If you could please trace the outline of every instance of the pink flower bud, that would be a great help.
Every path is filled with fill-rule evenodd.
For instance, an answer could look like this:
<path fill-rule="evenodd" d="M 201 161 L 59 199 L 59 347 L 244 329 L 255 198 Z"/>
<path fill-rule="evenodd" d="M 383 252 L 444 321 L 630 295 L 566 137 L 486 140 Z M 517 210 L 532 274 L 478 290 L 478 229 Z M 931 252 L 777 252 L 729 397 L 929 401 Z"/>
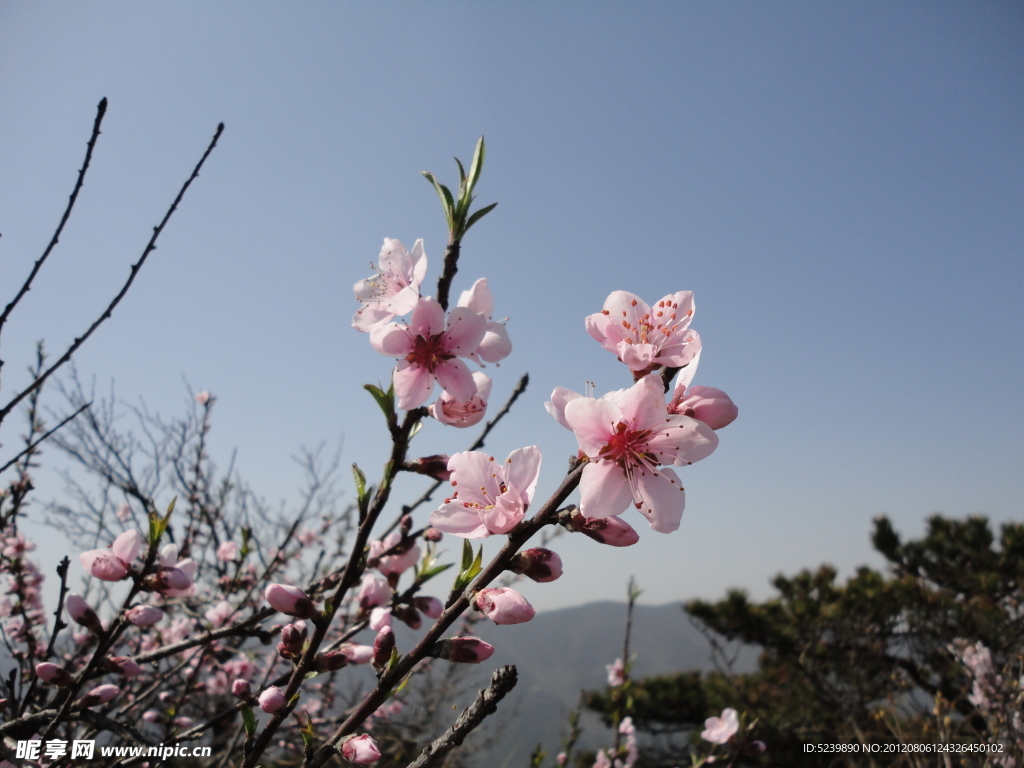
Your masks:
<path fill-rule="evenodd" d="M 436 597 L 425 596 L 414 598 L 413 603 L 416 608 L 423 614 L 432 619 L 436 619 L 440 617 L 444 609 L 443 603 Z"/>
<path fill-rule="evenodd" d="M 195 395 L 195 401 L 199 404 L 205 406 L 210 403 L 212 397 L 208 391 L 204 390 Z"/>
<path fill-rule="evenodd" d="M 265 591 L 265 597 L 268 603 L 276 610 L 282 613 L 303 619 L 312 618 L 316 613 L 316 608 L 310 599 L 297 587 L 279 584 L 270 584 Z"/>
<path fill-rule="evenodd" d="M 356 764 L 369 764 L 375 762 L 381 757 L 381 753 L 373 739 L 367 734 L 363 734 L 349 739 L 342 745 L 342 754 L 345 759 Z"/>
<path fill-rule="evenodd" d="M 393 631 L 390 626 L 385 626 L 380 629 L 375 639 L 373 647 L 373 664 L 375 668 L 381 668 L 385 666 L 391 658 L 392 652 L 395 648 L 395 637 Z"/>
<path fill-rule="evenodd" d="M 222 562 L 231 562 L 235 560 L 238 554 L 239 548 L 235 542 L 231 541 L 224 541 L 218 548 L 216 555 L 217 559 Z"/>
<path fill-rule="evenodd" d="M 617 658 L 612 664 L 606 665 L 608 685 L 613 687 L 623 685 L 625 681 L 625 666 L 622 658 Z"/>
<path fill-rule="evenodd" d="M 383 539 L 371 542 L 368 556 L 370 563 L 386 576 L 393 574 L 400 574 L 417 564 L 421 551 L 414 539 L 404 538 L 400 531 L 394 531 Z"/>
<path fill-rule="evenodd" d="M 612 516 L 604 518 L 585 518 L 576 510 L 572 516 L 572 523 L 573 527 L 596 541 L 610 546 L 621 547 L 631 546 L 639 542 L 639 536 L 629 524 L 617 516 Z"/>
<path fill-rule="evenodd" d="M 73 676 L 64 668 L 52 663 L 47 662 L 43 662 L 36 665 L 35 670 L 37 677 L 47 683 L 59 686 L 66 686 L 71 684 L 74 680 Z"/>
<path fill-rule="evenodd" d="M 104 704 L 110 701 L 120 693 L 120 689 L 116 686 L 111 684 L 104 684 L 92 689 L 76 703 L 79 708 L 87 708 Z"/>
<path fill-rule="evenodd" d="M 250 682 L 244 679 L 236 679 L 232 684 L 231 692 L 234 696 L 243 700 L 248 700 L 252 697 Z"/>
<path fill-rule="evenodd" d="M 389 602 L 393 591 L 386 579 L 374 575 L 370 573 L 365 573 L 362 579 L 357 598 L 360 608 L 366 610 Z"/>
<path fill-rule="evenodd" d="M 281 635 L 281 641 L 278 645 L 278 651 L 281 656 L 285 658 L 296 658 L 301 655 L 308 632 L 305 623 L 299 622 L 289 624 L 282 628 Z"/>
<path fill-rule="evenodd" d="M 556 761 L 557 765 L 562 766 L 566 764 L 568 758 L 566 752 L 561 752 L 556 757 Z"/>
<path fill-rule="evenodd" d="M 69 615 L 76 623 L 89 629 L 94 632 L 98 633 L 102 631 L 102 625 L 97 615 L 82 596 L 75 593 L 71 593 L 66 596 L 65 605 Z"/>
<path fill-rule="evenodd" d="M 121 522 L 126 522 L 130 518 L 132 513 L 131 506 L 127 503 L 123 503 L 117 508 L 116 515 L 117 519 Z"/>
<path fill-rule="evenodd" d="M 738 415 L 738 408 L 726 393 L 716 388 L 703 386 L 693 386 L 681 392 L 678 385 L 668 408 L 669 412 L 695 418 L 715 430 L 721 429 L 734 421 Z"/>
<path fill-rule="evenodd" d="M 156 607 L 145 605 L 138 605 L 127 611 L 125 615 L 127 620 L 136 627 L 147 627 L 160 621 L 163 617 L 163 611 Z"/>
<path fill-rule="evenodd" d="M 447 468 L 450 457 L 447 455 L 432 455 L 417 459 L 407 463 L 406 469 L 413 472 L 429 476 L 436 480 L 445 481 L 449 480 L 451 476 L 451 471 Z"/>
<path fill-rule="evenodd" d="M 360 665 L 368 663 L 373 660 L 373 647 L 365 645 L 352 644 L 350 645 L 344 645 L 339 649 L 346 657 L 351 664 L 356 665 Z"/>
<path fill-rule="evenodd" d="M 141 716 L 143 721 L 152 724 L 163 724 L 167 721 L 165 715 L 157 710 L 150 709 L 145 711 Z"/>
<path fill-rule="evenodd" d="M 419 629 L 422 624 L 422 619 L 418 611 L 415 607 L 402 605 L 395 607 L 392 611 L 392 615 L 402 621 L 413 630 Z"/>
<path fill-rule="evenodd" d="M 535 616 L 535 610 L 529 602 L 518 592 L 510 588 L 487 588 L 478 592 L 474 599 L 474 605 L 496 624 L 514 624 L 527 622 Z"/>
<path fill-rule="evenodd" d="M 348 665 L 349 661 L 348 656 L 341 650 L 333 650 L 325 653 L 317 654 L 314 659 L 314 667 L 316 671 L 325 672 L 331 672 L 336 671 Z"/>
<path fill-rule="evenodd" d="M 6 707 L 8 703 L 8 699 L 6 698 L 0 698 L 0 712 L 2 712 Z"/>
<path fill-rule="evenodd" d="M 390 627 L 392 623 L 392 613 L 391 608 L 377 607 L 371 611 L 368 625 L 371 630 L 378 631 L 385 626 Z"/>
<path fill-rule="evenodd" d="M 562 574 L 562 562 L 558 554 L 546 548 L 533 548 L 521 552 L 512 559 L 510 569 L 514 572 L 524 575 L 537 582 L 550 582 L 559 578 Z"/>
<path fill-rule="evenodd" d="M 192 585 L 192 580 L 186 572 L 176 567 L 160 567 L 157 572 L 149 577 L 147 583 L 154 590 L 163 593 L 188 590 Z"/>
<path fill-rule="evenodd" d="M 128 530 L 119 535 L 111 545 L 111 552 L 128 566 L 135 560 L 139 553 L 144 537 L 138 530 Z"/>
<path fill-rule="evenodd" d="M 477 637 L 463 637 L 443 640 L 436 644 L 432 650 L 431 655 L 457 663 L 477 663 L 487 660 L 494 652 L 494 647 Z"/>
<path fill-rule="evenodd" d="M 113 673 L 119 674 L 126 678 L 131 678 L 140 674 L 142 670 L 140 666 L 131 658 L 123 656 L 109 657 L 104 660 L 105 669 Z"/>
<path fill-rule="evenodd" d="M 425 530 L 423 534 L 424 539 L 431 542 L 438 542 L 442 540 L 443 536 L 443 532 L 435 528 L 431 527 Z"/>
<path fill-rule="evenodd" d="M 271 686 L 262 692 L 259 697 L 258 702 L 260 709 L 264 712 L 269 713 L 273 713 L 280 709 L 285 703 L 284 691 L 277 686 Z"/>

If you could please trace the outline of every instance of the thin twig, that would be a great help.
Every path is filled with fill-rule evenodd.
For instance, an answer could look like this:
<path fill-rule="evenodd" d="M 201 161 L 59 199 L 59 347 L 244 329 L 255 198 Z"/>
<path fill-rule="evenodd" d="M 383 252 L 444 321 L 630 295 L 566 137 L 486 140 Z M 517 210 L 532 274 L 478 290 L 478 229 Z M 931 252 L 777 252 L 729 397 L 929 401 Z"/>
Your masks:
<path fill-rule="evenodd" d="M 406 768 L 431 768 L 439 763 L 447 753 L 462 744 L 467 735 L 482 723 L 486 717 L 496 712 L 498 702 L 515 687 L 517 680 L 517 670 L 515 666 L 503 666 L 494 671 L 487 688 L 479 692 L 473 703 L 463 712 L 452 726 L 441 736 L 426 746 L 418 758 Z"/>
<path fill-rule="evenodd" d="M 0 474 L 16 463 L 27 454 L 31 453 L 42 443 L 65 425 L 76 417 L 86 409 L 91 406 L 91 403 L 86 403 L 64 419 L 54 427 L 48 431 L 38 439 L 27 446 L 17 455 L 0 467 Z"/>
<path fill-rule="evenodd" d="M 74 206 L 79 192 L 84 182 L 85 175 L 89 167 L 94 147 L 100 132 L 100 128 L 107 106 L 108 100 L 104 97 L 98 104 L 97 113 L 91 135 L 87 145 L 87 150 L 82 168 L 80 169 L 76 183 L 70 196 L 68 204 L 50 242 L 41 256 L 35 263 L 28 277 L 16 295 L 0 315 L 0 333 L 8 317 L 22 298 L 30 289 L 33 281 L 41 267 L 57 244 L 60 236 Z"/>
<path fill-rule="evenodd" d="M 66 363 L 83 343 L 89 338 L 102 323 L 109 319 L 113 311 L 123 298 L 133 283 L 136 276 L 151 252 L 156 249 L 156 241 L 183 198 L 191 183 L 197 178 L 204 163 L 216 145 L 224 129 L 224 124 L 220 123 L 210 143 L 193 171 L 180 190 L 161 221 L 154 229 L 151 237 L 138 261 L 132 265 L 128 279 L 104 311 L 80 337 L 76 338 L 60 358 L 0 410 L 0 422 L 23 399 L 41 386 L 52 374 Z"/>

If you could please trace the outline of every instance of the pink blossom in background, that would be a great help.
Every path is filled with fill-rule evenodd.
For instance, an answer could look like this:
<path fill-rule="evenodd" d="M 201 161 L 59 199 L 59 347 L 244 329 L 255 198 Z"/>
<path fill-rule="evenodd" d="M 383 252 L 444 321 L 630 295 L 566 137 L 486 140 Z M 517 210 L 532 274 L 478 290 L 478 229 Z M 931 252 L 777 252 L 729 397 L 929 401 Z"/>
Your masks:
<path fill-rule="evenodd" d="M 106 581 L 118 581 L 127 577 L 131 567 L 131 563 L 135 560 L 139 553 L 143 539 L 142 534 L 138 530 L 125 531 L 118 536 L 108 549 L 98 549 L 85 552 L 80 555 L 80 561 L 84 569 L 96 578 Z"/>
<path fill-rule="evenodd" d="M 396 646 L 396 642 L 394 632 L 390 626 L 386 625 L 379 630 L 373 644 L 373 665 L 379 668 L 385 666 L 389 661 Z"/>
<path fill-rule="evenodd" d="M 251 696 L 251 687 L 249 681 L 242 679 L 236 679 L 232 684 L 231 691 L 234 696 L 247 701 Z"/>
<path fill-rule="evenodd" d="M 581 397 L 568 402 L 565 407 L 565 418 L 575 433 L 581 452 L 589 458 L 580 481 L 580 511 L 584 516 L 601 518 L 619 514 L 632 503 L 648 520 L 653 530 L 666 534 L 678 528 L 685 504 L 685 495 L 678 477 L 672 469 L 657 469 L 662 464 L 688 465 L 711 454 L 718 445 L 718 437 L 708 426 L 690 417 L 668 414 L 661 377 L 651 373 L 628 389 L 611 392 L 598 399 Z"/>
<path fill-rule="evenodd" d="M 69 616 L 77 623 L 95 632 L 99 633 L 102 629 L 101 623 L 96 613 L 82 596 L 75 593 L 70 593 L 66 596 L 65 605 Z"/>
<path fill-rule="evenodd" d="M 429 524 L 442 532 L 473 539 L 509 532 L 522 520 L 533 497 L 540 471 L 541 453 L 537 445 L 514 450 L 503 463 L 498 464 L 492 456 L 480 451 L 464 452 L 453 455 L 448 466 L 453 472 L 451 482 L 456 491 L 429 517 Z"/>
<path fill-rule="evenodd" d="M 699 351 L 687 366 L 681 370 L 677 376 L 672 398 L 668 407 L 669 413 L 690 416 L 706 424 L 714 430 L 721 429 L 734 421 L 738 415 L 738 408 L 726 393 L 716 388 L 701 386 L 690 386 L 696 372 L 700 356 Z"/>
<path fill-rule="evenodd" d="M 625 291 L 615 291 L 606 299 L 602 312 L 588 316 L 585 322 L 588 333 L 607 350 L 612 352 L 635 373 L 661 366 L 672 367 L 684 367 L 700 349 L 700 340 L 696 332 L 688 329 L 694 310 L 693 294 L 689 291 L 682 291 L 666 296 L 651 307 L 633 294 Z"/>
<path fill-rule="evenodd" d="M 280 709 L 285 703 L 284 691 L 280 688 L 276 686 L 271 686 L 262 692 L 258 699 L 258 705 L 263 712 L 269 713 L 273 713 Z"/>
<path fill-rule="evenodd" d="M 368 764 L 374 762 L 380 758 L 381 754 L 374 740 L 367 733 L 351 738 L 344 742 L 342 749 L 342 754 L 345 759 L 353 763 L 360 764 Z"/>
<path fill-rule="evenodd" d="M 195 401 L 199 404 L 204 406 L 208 404 L 211 400 L 211 396 L 209 392 L 204 390 L 195 395 Z"/>
<path fill-rule="evenodd" d="M 612 664 L 606 665 L 608 684 L 610 686 L 620 686 L 624 684 L 625 680 L 625 666 L 622 658 L 617 658 Z"/>
<path fill-rule="evenodd" d="M 705 720 L 705 729 L 701 734 L 701 739 L 717 744 L 725 744 L 739 729 L 738 712 L 732 708 L 725 708 L 722 713 L 721 717 L 712 717 Z"/>
<path fill-rule="evenodd" d="M 284 614 L 300 618 L 310 618 L 315 615 L 316 609 L 311 600 L 298 588 L 293 586 L 280 584 L 270 584 L 265 591 L 265 598 L 270 606 Z"/>
<path fill-rule="evenodd" d="M 477 388 L 476 394 L 466 401 L 459 401 L 447 392 L 443 392 L 437 401 L 428 407 L 428 414 L 443 424 L 459 428 L 464 428 L 472 426 L 480 422 L 485 414 L 492 386 L 492 382 L 490 378 L 481 372 L 477 371 L 472 376 Z"/>
<path fill-rule="evenodd" d="M 237 558 L 239 550 L 238 544 L 233 541 L 226 541 L 221 543 L 217 550 L 216 555 L 217 560 L 224 562 L 232 562 Z"/>
<path fill-rule="evenodd" d="M 496 363 L 508 356 L 511 352 L 512 345 L 504 323 L 492 320 L 494 309 L 494 301 L 486 278 L 479 278 L 470 289 L 462 293 L 458 303 L 458 307 L 465 307 L 479 313 L 487 320 L 486 331 L 473 357 L 478 362 L 482 361 Z"/>
<path fill-rule="evenodd" d="M 131 508 L 129 504 L 123 503 L 117 508 L 116 515 L 117 519 L 121 522 L 126 522 L 131 516 Z"/>
<path fill-rule="evenodd" d="M 157 710 L 150 709 L 145 711 L 141 716 L 143 721 L 152 724 L 163 724 L 167 721 L 165 715 Z"/>
<path fill-rule="evenodd" d="M 195 593 L 195 586 L 193 581 L 198 565 L 192 558 L 178 559 L 178 547 L 172 543 L 161 548 L 159 552 L 159 562 L 160 568 L 157 573 L 156 589 L 166 597 L 179 597 L 190 596 Z"/>
<path fill-rule="evenodd" d="M 297 534 L 296 539 L 305 546 L 311 546 L 317 543 L 320 539 L 321 534 L 317 529 L 305 528 Z"/>
<path fill-rule="evenodd" d="M 612 762 L 604 750 L 598 750 L 593 768 L 612 768 Z"/>
<path fill-rule="evenodd" d="M 128 610 L 125 615 L 128 621 L 135 626 L 140 627 L 147 627 L 160 621 L 163 617 L 163 611 L 156 607 L 145 605 L 139 605 Z"/>
<path fill-rule="evenodd" d="M 624 745 L 626 752 L 625 759 L 622 761 L 616 760 L 616 766 L 621 766 L 621 768 L 632 768 L 638 757 L 638 745 L 636 737 L 636 729 L 633 723 L 632 718 L 627 716 L 620 723 L 618 731 L 624 738 Z"/>
<path fill-rule="evenodd" d="M 421 551 L 420 547 L 414 544 L 405 553 L 380 556 L 384 553 L 401 543 L 403 537 L 401 531 L 396 530 L 389 534 L 382 540 L 371 541 L 368 555 L 369 559 L 380 558 L 377 569 L 383 575 L 400 574 L 412 567 L 418 562 Z"/>
<path fill-rule="evenodd" d="M 126 678 L 131 678 L 139 675 L 142 671 L 141 667 L 131 658 L 124 656 L 117 656 L 104 659 L 104 664 L 107 670 L 113 673 L 119 674 Z"/>
<path fill-rule="evenodd" d="M 496 624 L 516 624 L 530 621 L 535 615 L 535 610 L 529 602 L 520 593 L 510 588 L 486 588 L 477 593 L 474 599 L 474 605 Z"/>
<path fill-rule="evenodd" d="M 566 753 L 562 752 L 556 756 L 556 761 L 559 766 L 564 766 L 566 763 L 568 758 Z"/>
<path fill-rule="evenodd" d="M 229 602 L 222 600 L 214 607 L 205 612 L 205 617 L 214 629 L 221 627 L 229 620 L 234 613 L 234 609 Z"/>
<path fill-rule="evenodd" d="M 73 683 L 73 676 L 61 666 L 48 662 L 44 662 L 36 664 L 35 671 L 37 677 L 45 682 L 60 686 L 65 686 Z"/>
<path fill-rule="evenodd" d="M 369 332 L 374 328 L 411 311 L 420 297 L 419 287 L 426 274 L 427 260 L 424 252 L 422 239 L 416 240 L 410 253 L 399 240 L 386 238 L 378 259 L 377 274 L 354 284 L 355 298 L 364 306 L 353 317 L 352 326 L 361 332 Z"/>
<path fill-rule="evenodd" d="M 443 389 L 459 401 L 469 401 L 476 392 L 476 385 L 469 369 L 459 357 L 469 357 L 475 352 L 486 331 L 486 321 L 483 316 L 467 308 L 457 307 L 449 313 L 446 327 L 444 311 L 436 300 L 423 298 L 416 304 L 409 324 L 391 323 L 376 327 L 370 333 L 371 344 L 381 354 L 401 358 L 394 371 L 393 382 L 400 409 L 409 410 L 419 407 L 430 397 L 436 379 Z"/>

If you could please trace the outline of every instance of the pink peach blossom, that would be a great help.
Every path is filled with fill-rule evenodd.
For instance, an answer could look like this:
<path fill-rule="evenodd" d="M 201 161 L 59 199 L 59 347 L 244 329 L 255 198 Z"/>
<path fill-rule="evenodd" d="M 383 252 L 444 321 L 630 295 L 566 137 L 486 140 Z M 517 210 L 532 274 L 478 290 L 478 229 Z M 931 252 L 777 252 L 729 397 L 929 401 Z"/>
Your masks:
<path fill-rule="evenodd" d="M 633 294 L 625 291 L 613 291 L 605 301 L 603 311 L 586 317 L 587 332 L 606 349 L 612 352 L 635 373 L 663 366 L 672 367 L 684 367 L 700 348 L 700 338 L 689 326 L 694 310 L 693 294 L 689 291 L 682 291 L 666 296 L 651 307 Z"/>
<path fill-rule="evenodd" d="M 45 682 L 60 686 L 70 685 L 73 681 L 73 676 L 61 666 L 47 662 L 43 662 L 36 665 L 35 670 L 37 677 Z"/>
<path fill-rule="evenodd" d="M 361 609 L 365 610 L 385 604 L 390 602 L 393 591 L 386 579 L 377 576 L 371 573 L 364 573 L 357 596 L 357 600 Z"/>
<path fill-rule="evenodd" d="M 529 621 L 534 617 L 536 612 L 532 605 L 518 592 L 510 588 L 486 588 L 477 593 L 474 599 L 474 605 L 496 624 L 517 624 Z"/>
<path fill-rule="evenodd" d="M 232 683 L 231 690 L 233 696 L 247 701 L 252 695 L 249 681 L 242 679 L 237 679 Z"/>
<path fill-rule="evenodd" d="M 696 372 L 700 357 L 699 351 L 686 367 L 681 370 L 677 376 L 672 398 L 668 407 L 669 413 L 690 416 L 706 424 L 716 431 L 733 422 L 738 416 L 738 408 L 728 395 L 721 390 L 712 387 L 698 386 L 690 386 Z"/>
<path fill-rule="evenodd" d="M 383 607 L 379 606 L 372 609 L 370 615 L 368 625 L 370 630 L 377 631 L 385 627 L 391 627 L 393 622 L 392 611 L 391 607 Z"/>
<path fill-rule="evenodd" d="M 725 708 L 722 713 L 721 717 L 712 717 L 705 720 L 705 729 L 701 734 L 701 739 L 717 744 L 726 744 L 739 728 L 738 712 L 732 708 Z"/>
<path fill-rule="evenodd" d="M 396 530 L 389 534 L 382 540 L 371 541 L 368 555 L 369 559 L 380 558 L 376 567 L 378 571 L 386 576 L 393 574 L 399 575 L 415 565 L 419 559 L 421 551 L 420 547 L 414 544 L 404 553 L 381 556 L 386 552 L 400 544 L 403 537 L 401 531 Z"/>
<path fill-rule="evenodd" d="M 391 657 L 392 653 L 396 646 L 396 642 L 394 633 L 390 626 L 384 626 L 379 631 L 374 641 L 373 648 L 373 666 L 379 668 L 385 666 Z"/>
<path fill-rule="evenodd" d="M 459 357 L 469 357 L 476 351 L 486 331 L 486 321 L 483 316 L 467 308 L 457 307 L 449 313 L 446 327 L 443 308 L 434 299 L 420 299 L 415 307 L 409 324 L 391 323 L 375 327 L 370 333 L 371 345 L 382 354 L 401 358 L 394 371 L 393 380 L 399 408 L 409 410 L 419 407 L 429 398 L 436 378 L 444 390 L 460 401 L 468 401 L 476 392 L 476 385 L 467 366 Z"/>
<path fill-rule="evenodd" d="M 199 404 L 204 406 L 210 403 L 211 399 L 212 399 L 211 395 L 208 391 L 204 390 L 195 395 L 195 402 Z"/>
<path fill-rule="evenodd" d="M 131 658 L 124 656 L 117 656 L 104 659 L 104 664 L 107 670 L 113 673 L 121 675 L 126 678 L 131 678 L 139 675 L 142 671 L 141 667 Z"/>
<path fill-rule="evenodd" d="M 216 558 L 222 562 L 233 562 L 237 557 L 239 550 L 238 544 L 233 541 L 226 541 L 221 543 L 216 552 Z"/>
<path fill-rule="evenodd" d="M 494 309 L 494 301 L 486 278 L 479 278 L 470 289 L 462 293 L 457 306 L 468 308 L 484 316 L 487 320 L 486 331 L 473 357 L 478 362 L 482 361 L 496 363 L 508 356 L 511 352 L 512 345 L 504 323 L 492 320 Z"/>
<path fill-rule="evenodd" d="M 345 655 L 351 664 L 358 665 L 369 663 L 373 657 L 373 646 L 355 644 L 342 645 L 340 649 Z"/>
<path fill-rule="evenodd" d="M 514 450 L 503 463 L 498 464 L 492 456 L 480 451 L 463 452 L 453 455 L 448 466 L 453 471 L 451 483 L 457 490 L 429 517 L 429 525 L 444 532 L 469 539 L 482 538 L 494 534 L 508 533 L 522 520 L 533 497 L 540 471 L 541 453 L 537 445 Z"/>
<path fill-rule="evenodd" d="M 231 617 L 234 614 L 235 610 L 229 602 L 222 600 L 213 608 L 206 611 L 204 615 L 213 628 L 218 628 L 224 625 Z"/>
<path fill-rule="evenodd" d="M 108 549 L 98 549 L 85 552 L 80 555 L 80 561 L 83 567 L 95 577 L 107 581 L 118 581 L 126 578 L 131 568 L 131 564 L 139 554 L 143 538 L 142 534 L 138 530 L 125 531 L 118 536 Z"/>
<path fill-rule="evenodd" d="M 622 658 L 616 658 L 612 664 L 606 665 L 608 684 L 610 686 L 620 686 L 624 684 L 625 680 L 625 666 Z"/>
<path fill-rule="evenodd" d="M 71 619 L 81 625 L 95 632 L 99 633 L 102 629 L 101 623 L 96 613 L 82 596 L 75 593 L 69 593 L 66 597 L 65 602 L 65 606 Z"/>
<path fill-rule="evenodd" d="M 123 503 L 117 508 L 116 515 L 117 519 L 121 522 L 126 522 L 131 516 L 131 506 L 127 503 Z"/>
<path fill-rule="evenodd" d="M 375 762 L 381 757 L 381 753 L 375 741 L 367 733 L 351 738 L 344 742 L 342 749 L 342 754 L 345 759 L 356 764 L 369 764 Z"/>
<path fill-rule="evenodd" d="M 708 426 L 690 417 L 668 414 L 664 398 L 662 379 L 658 374 L 649 374 L 628 389 L 611 392 L 598 399 L 580 396 L 565 405 L 565 419 L 575 433 L 581 452 L 590 459 L 583 471 L 580 484 L 580 511 L 585 517 L 600 518 L 620 514 L 632 502 L 649 521 L 652 529 L 665 533 L 677 530 L 685 504 L 685 494 L 677 476 L 672 469 L 657 469 L 662 464 L 688 465 L 711 454 L 717 446 L 718 438 Z"/>
<path fill-rule="evenodd" d="M 428 407 L 428 414 L 443 424 L 460 428 L 470 427 L 480 422 L 485 414 L 492 386 L 492 382 L 490 378 L 481 372 L 477 371 L 472 376 L 477 388 L 476 393 L 468 400 L 463 402 L 458 400 L 447 392 L 443 392 L 436 402 Z"/>
<path fill-rule="evenodd" d="M 410 253 L 399 240 L 386 238 L 378 259 L 377 274 L 354 284 L 355 298 L 364 305 L 353 318 L 352 326 L 361 332 L 369 332 L 374 328 L 411 311 L 420 297 L 419 287 L 426 274 L 427 260 L 424 252 L 422 239 L 416 240 Z"/>
<path fill-rule="evenodd" d="M 104 684 L 91 689 L 87 694 L 78 701 L 78 706 L 87 708 L 107 703 L 120 694 L 120 687 L 110 684 Z"/>

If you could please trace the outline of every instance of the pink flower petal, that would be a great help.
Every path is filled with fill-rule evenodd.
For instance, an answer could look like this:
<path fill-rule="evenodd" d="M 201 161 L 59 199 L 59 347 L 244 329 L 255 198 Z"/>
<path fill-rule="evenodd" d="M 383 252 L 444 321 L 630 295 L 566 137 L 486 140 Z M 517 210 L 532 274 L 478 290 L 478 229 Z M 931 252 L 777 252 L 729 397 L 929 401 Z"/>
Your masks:
<path fill-rule="evenodd" d="M 624 472 L 618 465 L 611 462 L 591 462 L 585 466 L 581 477 L 580 488 L 581 499 L 580 511 L 587 518 L 602 518 L 619 514 L 627 509 L 634 499 Z"/>
<path fill-rule="evenodd" d="M 426 367 L 410 363 L 406 360 L 401 360 L 395 368 L 393 376 L 393 382 L 398 400 L 398 407 L 404 410 L 410 410 L 421 406 L 429 397 L 433 389 L 434 377 Z"/>
<path fill-rule="evenodd" d="M 443 532 L 462 537 L 472 539 L 484 538 L 490 535 L 478 512 L 465 508 L 460 502 L 446 503 L 432 513 L 429 518 L 429 525 Z"/>
<path fill-rule="evenodd" d="M 678 529 L 685 506 L 685 493 L 677 475 L 672 469 L 662 468 L 655 473 L 649 472 L 641 475 L 636 482 L 640 495 L 638 510 L 649 520 L 651 529 L 661 533 L 669 533 Z"/>
<path fill-rule="evenodd" d="M 443 361 L 437 365 L 434 375 L 444 390 L 460 401 L 468 401 L 476 394 L 477 388 L 471 372 L 463 360 L 453 358 Z M 429 391 L 423 399 L 425 401 L 429 395 Z"/>

